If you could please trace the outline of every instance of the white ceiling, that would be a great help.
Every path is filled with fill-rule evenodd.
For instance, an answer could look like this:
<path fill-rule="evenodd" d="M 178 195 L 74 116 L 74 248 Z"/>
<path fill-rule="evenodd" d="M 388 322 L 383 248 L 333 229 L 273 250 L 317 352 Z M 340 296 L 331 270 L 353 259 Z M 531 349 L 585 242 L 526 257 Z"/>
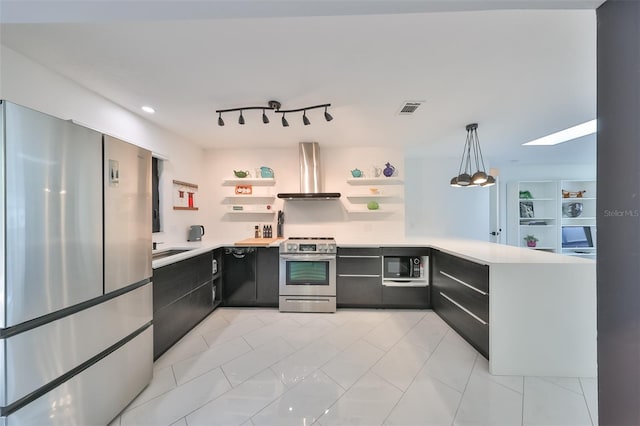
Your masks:
<path fill-rule="evenodd" d="M 319 141 L 322 145 L 367 146 L 406 146 L 436 155 L 459 156 L 465 137 L 464 125 L 476 121 L 484 154 L 490 161 L 563 162 L 595 161 L 595 140 L 593 136 L 554 147 L 521 147 L 521 143 L 596 117 L 596 22 L 594 9 L 603 1 L 348 1 L 310 0 L 288 1 L 224 1 L 50 2 L 2 2 L 0 42 L 136 113 L 204 147 L 276 147 L 293 145 L 302 140 Z M 330 102 L 334 121 L 324 122 L 321 109 L 308 112 L 312 124 L 304 127 L 300 114 L 287 115 L 291 127 L 283 128 L 278 117 L 270 112 L 271 124 L 263 125 L 260 111 L 246 111 L 244 127 L 237 124 L 238 113 L 223 114 L 226 126 L 218 127 L 216 109 L 266 104 L 271 98 L 281 101 L 283 110 Z M 426 100 L 413 116 L 397 116 L 398 109 L 405 100 Z M 158 111 L 150 117 L 138 109 L 146 103 Z M 523 10 L 534 5 L 568 10 Z"/>

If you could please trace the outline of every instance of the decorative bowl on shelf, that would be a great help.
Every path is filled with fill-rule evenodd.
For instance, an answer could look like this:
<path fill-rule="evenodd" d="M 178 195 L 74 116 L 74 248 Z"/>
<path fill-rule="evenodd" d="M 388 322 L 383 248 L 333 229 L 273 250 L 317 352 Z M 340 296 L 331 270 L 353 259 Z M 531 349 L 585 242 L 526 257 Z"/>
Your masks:
<path fill-rule="evenodd" d="M 235 170 L 234 171 L 234 175 L 238 178 L 245 178 L 249 176 L 249 171 Z"/>
<path fill-rule="evenodd" d="M 562 209 L 563 213 L 563 215 L 570 218 L 574 218 L 578 217 L 582 214 L 583 208 L 583 203 L 579 202 L 572 202 L 568 203 L 563 203 Z"/>
<path fill-rule="evenodd" d="M 378 188 L 372 188 L 374 187 L 370 188 L 369 189 L 370 193 L 374 195 L 379 194 L 379 192 L 380 192 Z"/>
<path fill-rule="evenodd" d="M 374 201 L 371 201 L 367 203 L 367 206 L 368 210 L 377 210 L 379 209 L 379 205 L 378 202 Z"/>

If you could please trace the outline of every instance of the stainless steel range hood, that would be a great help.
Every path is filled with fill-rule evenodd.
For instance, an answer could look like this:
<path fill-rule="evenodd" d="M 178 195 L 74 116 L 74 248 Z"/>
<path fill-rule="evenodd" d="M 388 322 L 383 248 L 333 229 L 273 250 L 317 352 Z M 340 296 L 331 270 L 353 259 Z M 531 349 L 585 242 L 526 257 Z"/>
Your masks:
<path fill-rule="evenodd" d="M 310 200 L 337 199 L 341 197 L 341 193 L 329 192 L 323 192 L 321 176 L 320 151 L 318 142 L 300 142 L 299 147 L 300 177 L 300 192 L 294 193 L 281 193 L 277 194 L 278 198 L 290 200 Z"/>

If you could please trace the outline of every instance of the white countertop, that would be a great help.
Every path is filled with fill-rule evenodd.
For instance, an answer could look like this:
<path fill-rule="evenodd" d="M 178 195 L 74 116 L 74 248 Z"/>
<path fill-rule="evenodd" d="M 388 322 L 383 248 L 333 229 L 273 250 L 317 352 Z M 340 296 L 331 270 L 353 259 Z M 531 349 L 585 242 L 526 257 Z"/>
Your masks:
<path fill-rule="evenodd" d="M 370 240 L 340 239 L 336 240 L 338 247 L 430 247 L 479 263 L 488 265 L 497 264 L 515 264 L 519 263 L 534 264 L 595 264 L 594 260 L 517 247 L 474 240 L 452 239 L 412 239 L 376 241 Z M 224 241 L 210 241 L 206 240 L 201 242 L 186 242 L 162 244 L 160 249 L 153 252 L 160 252 L 172 249 L 191 249 L 188 251 L 153 261 L 151 265 L 154 269 L 210 251 L 217 248 L 234 246 L 234 242 Z M 282 239 L 271 244 L 270 247 L 278 247 Z"/>

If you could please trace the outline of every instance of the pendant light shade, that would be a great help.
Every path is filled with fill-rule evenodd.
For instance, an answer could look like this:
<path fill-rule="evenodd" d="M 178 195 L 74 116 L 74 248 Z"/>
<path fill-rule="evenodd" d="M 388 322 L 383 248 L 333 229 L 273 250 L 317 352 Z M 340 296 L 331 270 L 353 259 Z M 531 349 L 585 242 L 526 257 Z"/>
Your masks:
<path fill-rule="evenodd" d="M 264 124 L 268 124 L 269 122 L 269 120 L 266 114 L 265 115 L 265 111 L 263 108 L 262 119 L 262 120 Z"/>
<path fill-rule="evenodd" d="M 450 186 L 457 187 L 491 186 L 495 184 L 495 178 L 487 173 L 484 163 L 477 133 L 478 123 L 473 123 L 466 126 L 467 135 L 459 168 L 458 175 L 450 180 Z"/>
<path fill-rule="evenodd" d="M 240 125 L 244 125 L 245 123 L 245 121 L 241 110 L 240 113 L 239 119 L 238 121 Z"/>
<path fill-rule="evenodd" d="M 282 126 L 285 127 L 289 127 L 289 124 L 285 117 L 285 114 L 283 114 L 282 118 L 281 122 L 282 120 Z"/>
<path fill-rule="evenodd" d="M 304 125 L 310 125 L 310 121 L 306 115 L 306 110 L 303 114 L 303 121 Z"/>
<path fill-rule="evenodd" d="M 220 126 L 224 126 L 225 124 L 221 116 L 221 113 L 219 113 L 218 124 Z"/>

